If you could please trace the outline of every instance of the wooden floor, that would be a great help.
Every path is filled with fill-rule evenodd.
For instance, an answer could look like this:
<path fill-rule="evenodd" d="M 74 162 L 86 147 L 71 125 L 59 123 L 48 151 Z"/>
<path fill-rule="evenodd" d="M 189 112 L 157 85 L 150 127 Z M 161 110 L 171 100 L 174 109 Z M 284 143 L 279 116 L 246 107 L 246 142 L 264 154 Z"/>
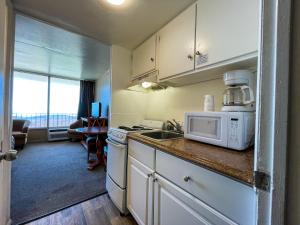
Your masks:
<path fill-rule="evenodd" d="M 127 216 L 121 217 L 119 212 L 117 208 L 113 204 L 109 198 L 107 194 L 100 196 L 95 198 L 79 204 L 63 210 L 48 216 L 32 222 L 26 225 L 137 225 L 132 216 L 131 215 Z"/>

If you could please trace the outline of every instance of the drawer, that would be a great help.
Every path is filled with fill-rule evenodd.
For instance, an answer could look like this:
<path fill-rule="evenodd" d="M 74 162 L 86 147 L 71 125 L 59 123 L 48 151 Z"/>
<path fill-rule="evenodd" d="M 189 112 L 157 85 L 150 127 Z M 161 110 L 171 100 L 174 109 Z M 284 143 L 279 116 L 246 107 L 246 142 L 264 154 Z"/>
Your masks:
<path fill-rule="evenodd" d="M 203 202 L 160 176 L 155 174 L 156 181 L 154 184 L 154 224 L 157 225 L 181 225 L 185 224 L 192 225 L 239 225 L 220 213 Z"/>
<path fill-rule="evenodd" d="M 171 155 L 158 150 L 156 153 L 156 169 L 157 173 L 166 178 L 175 184 L 188 192 L 218 211 L 222 213 L 229 218 L 239 224 L 251 225 L 255 224 L 255 193 L 253 189 L 248 186 L 221 175 Z M 191 179 L 185 180 L 184 178 L 188 177 Z"/>
<path fill-rule="evenodd" d="M 129 139 L 128 142 L 128 154 L 151 169 L 153 169 L 154 171 L 155 165 L 155 149 L 153 148 L 136 141 Z"/>

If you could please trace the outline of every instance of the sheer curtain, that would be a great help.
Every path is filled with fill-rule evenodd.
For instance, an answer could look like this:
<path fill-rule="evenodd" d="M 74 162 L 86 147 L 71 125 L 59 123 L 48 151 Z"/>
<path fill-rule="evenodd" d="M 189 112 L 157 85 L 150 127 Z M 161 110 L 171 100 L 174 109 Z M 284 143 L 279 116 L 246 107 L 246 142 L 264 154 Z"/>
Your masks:
<path fill-rule="evenodd" d="M 82 117 L 89 117 L 91 114 L 91 106 L 95 96 L 95 82 L 93 81 L 82 81 L 84 80 L 80 81 L 80 95 L 79 102 L 78 113 L 77 118 L 79 119 Z"/>

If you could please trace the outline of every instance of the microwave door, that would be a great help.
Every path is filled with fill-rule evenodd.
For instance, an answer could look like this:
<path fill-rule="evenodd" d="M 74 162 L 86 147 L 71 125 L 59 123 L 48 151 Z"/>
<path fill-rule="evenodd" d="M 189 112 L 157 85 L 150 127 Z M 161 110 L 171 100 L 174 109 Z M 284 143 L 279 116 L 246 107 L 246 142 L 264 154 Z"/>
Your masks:
<path fill-rule="evenodd" d="M 187 138 L 189 138 L 207 143 L 224 146 L 227 146 L 226 135 L 228 134 L 224 134 L 227 132 L 226 125 L 227 118 L 221 115 L 217 115 L 219 116 L 189 116 L 188 121 L 188 122 Z"/>

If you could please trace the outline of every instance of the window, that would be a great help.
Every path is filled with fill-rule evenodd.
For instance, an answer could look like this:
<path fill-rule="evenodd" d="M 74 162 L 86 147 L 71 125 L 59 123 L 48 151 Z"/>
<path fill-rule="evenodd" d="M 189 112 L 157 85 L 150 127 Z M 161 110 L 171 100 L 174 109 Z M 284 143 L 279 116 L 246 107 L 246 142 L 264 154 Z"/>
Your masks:
<path fill-rule="evenodd" d="M 66 127 L 68 126 L 77 119 L 77 113 L 79 101 L 80 85 L 79 81 L 68 80 L 66 79 L 52 78 L 51 76 L 50 81 L 50 93 L 49 116 L 49 127 L 53 128 L 54 127 L 58 128 L 59 127 Z"/>
<path fill-rule="evenodd" d="M 20 119 L 27 119 L 31 121 L 30 128 L 42 128 L 46 127 L 53 128 L 58 128 L 67 127 L 77 119 L 77 113 L 79 100 L 80 86 L 80 82 L 72 80 L 56 78 L 26 73 L 14 72 L 13 104 L 13 118 Z M 48 95 L 48 86 L 50 87 L 49 96 Z"/>
<path fill-rule="evenodd" d="M 48 97 L 48 77 L 24 73 L 14 72 L 13 95 L 13 118 L 27 119 L 31 121 L 31 127 L 47 127 L 47 109 L 48 105 L 47 101 Z"/>

